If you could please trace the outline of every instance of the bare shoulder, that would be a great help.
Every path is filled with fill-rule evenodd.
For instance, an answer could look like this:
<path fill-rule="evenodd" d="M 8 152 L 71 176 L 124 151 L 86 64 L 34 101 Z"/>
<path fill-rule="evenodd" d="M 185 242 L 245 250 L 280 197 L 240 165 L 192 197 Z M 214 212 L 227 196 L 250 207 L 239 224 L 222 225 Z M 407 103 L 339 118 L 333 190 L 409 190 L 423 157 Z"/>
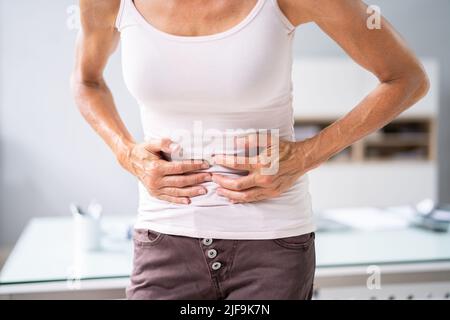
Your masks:
<path fill-rule="evenodd" d="M 83 29 L 91 31 L 95 30 L 104 29 L 113 29 L 115 22 L 120 6 L 121 0 L 80 0 L 80 9 L 81 21 Z"/>
<path fill-rule="evenodd" d="M 343 15 L 351 9 L 363 5 L 362 1 L 358 0 L 276 0 L 283 12 L 293 25 L 298 25 L 323 19 L 333 19 L 333 17 L 343 17 Z"/>

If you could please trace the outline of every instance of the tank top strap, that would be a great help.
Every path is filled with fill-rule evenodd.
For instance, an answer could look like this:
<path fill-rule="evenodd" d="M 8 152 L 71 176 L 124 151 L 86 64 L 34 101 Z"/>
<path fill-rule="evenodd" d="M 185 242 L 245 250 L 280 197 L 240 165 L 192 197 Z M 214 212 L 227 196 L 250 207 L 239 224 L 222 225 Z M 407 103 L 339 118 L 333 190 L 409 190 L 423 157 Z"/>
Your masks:
<path fill-rule="evenodd" d="M 279 19 L 289 33 L 295 30 L 295 27 L 286 16 L 281 9 L 278 3 L 278 0 L 268 0 L 271 4 L 271 9 L 274 10 Z"/>
<path fill-rule="evenodd" d="M 116 17 L 115 26 L 118 31 L 120 31 L 125 27 L 138 24 L 134 18 L 132 12 L 132 7 L 130 6 L 134 6 L 133 2 L 132 1 L 134 0 L 120 0 L 120 6 Z"/>

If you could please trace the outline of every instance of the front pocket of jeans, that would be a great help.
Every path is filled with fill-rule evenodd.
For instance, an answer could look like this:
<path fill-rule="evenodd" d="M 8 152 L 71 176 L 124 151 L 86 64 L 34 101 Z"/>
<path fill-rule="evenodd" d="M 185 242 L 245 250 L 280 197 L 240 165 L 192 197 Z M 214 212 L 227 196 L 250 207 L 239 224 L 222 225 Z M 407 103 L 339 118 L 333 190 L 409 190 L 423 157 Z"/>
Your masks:
<path fill-rule="evenodd" d="M 164 238 L 165 234 L 161 233 L 151 230 L 139 229 L 135 229 L 137 230 L 134 230 L 133 238 L 135 245 L 142 247 L 149 247 L 154 246 L 157 244 Z"/>
<path fill-rule="evenodd" d="M 314 232 L 306 234 L 297 236 L 276 239 L 272 240 L 278 245 L 284 248 L 291 249 L 305 249 L 309 248 L 314 241 L 315 239 L 315 234 Z"/>

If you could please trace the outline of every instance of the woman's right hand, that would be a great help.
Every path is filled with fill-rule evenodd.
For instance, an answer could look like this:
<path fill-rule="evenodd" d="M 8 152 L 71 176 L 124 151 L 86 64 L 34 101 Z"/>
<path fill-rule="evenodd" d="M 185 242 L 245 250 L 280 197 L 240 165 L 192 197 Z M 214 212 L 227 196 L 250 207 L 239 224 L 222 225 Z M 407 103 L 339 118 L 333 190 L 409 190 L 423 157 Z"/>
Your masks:
<path fill-rule="evenodd" d="M 207 193 L 206 187 L 201 186 L 202 183 L 212 181 L 210 172 L 197 172 L 200 170 L 209 168 L 209 163 L 199 160 L 167 161 L 162 158 L 161 152 L 172 154 L 178 146 L 169 139 L 162 139 L 138 144 L 131 144 L 116 153 L 119 163 L 128 171 L 138 178 L 152 196 L 165 201 L 180 204 L 189 204 L 192 197 L 203 195 Z"/>

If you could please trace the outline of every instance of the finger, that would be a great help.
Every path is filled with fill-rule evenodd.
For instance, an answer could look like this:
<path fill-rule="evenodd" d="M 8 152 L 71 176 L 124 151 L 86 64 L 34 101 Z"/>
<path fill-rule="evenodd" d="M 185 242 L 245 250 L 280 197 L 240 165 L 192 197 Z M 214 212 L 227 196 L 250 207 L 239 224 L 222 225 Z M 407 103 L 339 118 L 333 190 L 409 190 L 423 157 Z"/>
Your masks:
<path fill-rule="evenodd" d="M 211 173 L 193 173 L 195 174 L 180 175 L 166 176 L 161 179 L 161 185 L 164 187 L 182 187 L 198 185 L 203 183 L 212 181 Z"/>
<path fill-rule="evenodd" d="M 180 188 L 168 187 L 159 189 L 159 192 L 162 194 L 175 197 L 194 197 L 202 195 L 205 195 L 207 192 L 206 188 L 198 186 L 199 187 L 190 187 Z"/>
<path fill-rule="evenodd" d="M 205 161 L 197 160 L 196 161 L 190 160 L 185 160 L 183 161 L 178 161 L 168 162 L 162 163 L 159 168 L 163 175 L 176 175 L 210 168 L 209 164 Z"/>
<path fill-rule="evenodd" d="M 257 187 L 258 188 L 254 188 L 244 191 L 236 191 L 220 188 L 219 187 L 216 191 L 219 196 L 222 196 L 228 198 L 231 202 L 236 203 L 245 203 L 259 201 L 264 199 L 267 198 L 264 194 L 265 190 Z"/>
<path fill-rule="evenodd" d="M 173 203 L 180 204 L 186 204 L 184 205 L 190 204 L 190 199 L 185 197 L 175 197 L 162 194 L 158 196 L 158 199 Z"/>
<path fill-rule="evenodd" d="M 254 169 L 256 164 L 257 164 L 257 158 L 240 157 L 228 155 L 215 155 L 213 159 L 214 160 L 214 164 L 223 166 L 229 168 L 240 170 L 250 171 Z"/>
<path fill-rule="evenodd" d="M 213 182 L 217 183 L 218 184 L 222 187 L 226 189 L 238 191 L 243 190 L 249 189 L 250 188 L 256 186 L 255 175 L 251 174 L 247 176 L 238 178 L 233 178 L 222 175 L 217 174 L 213 174 L 212 178 Z"/>
<path fill-rule="evenodd" d="M 173 153 L 179 150 L 180 146 L 179 144 L 173 143 L 171 139 L 167 138 L 163 138 L 161 139 L 153 139 L 145 143 L 145 149 L 150 152 L 160 152 L 160 151 L 172 154 Z"/>

